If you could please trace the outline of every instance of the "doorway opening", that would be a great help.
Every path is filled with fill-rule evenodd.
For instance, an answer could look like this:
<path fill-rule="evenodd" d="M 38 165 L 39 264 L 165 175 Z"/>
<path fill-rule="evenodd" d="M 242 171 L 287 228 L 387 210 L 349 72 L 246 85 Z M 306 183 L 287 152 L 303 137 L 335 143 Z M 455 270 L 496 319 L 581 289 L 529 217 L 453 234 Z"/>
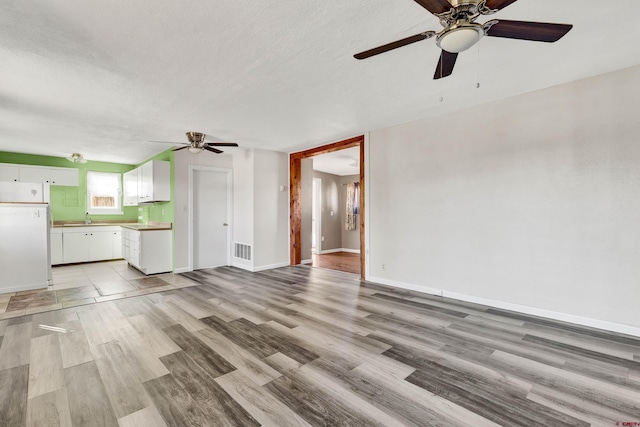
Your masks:
<path fill-rule="evenodd" d="M 315 266 L 339 270 L 357 274 L 363 279 L 365 275 L 364 230 L 364 135 L 290 155 L 290 216 L 291 220 L 290 257 L 290 264 L 311 263 Z"/>

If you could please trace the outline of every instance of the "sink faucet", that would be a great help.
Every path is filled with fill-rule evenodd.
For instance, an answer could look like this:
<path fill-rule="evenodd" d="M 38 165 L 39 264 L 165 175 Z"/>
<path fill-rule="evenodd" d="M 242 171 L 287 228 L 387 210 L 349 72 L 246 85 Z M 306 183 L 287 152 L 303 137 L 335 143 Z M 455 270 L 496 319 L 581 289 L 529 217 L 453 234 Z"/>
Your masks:
<path fill-rule="evenodd" d="M 84 223 L 87 224 L 91 224 L 92 221 L 90 217 L 89 219 L 89 213 L 87 212 L 86 211 Z"/>

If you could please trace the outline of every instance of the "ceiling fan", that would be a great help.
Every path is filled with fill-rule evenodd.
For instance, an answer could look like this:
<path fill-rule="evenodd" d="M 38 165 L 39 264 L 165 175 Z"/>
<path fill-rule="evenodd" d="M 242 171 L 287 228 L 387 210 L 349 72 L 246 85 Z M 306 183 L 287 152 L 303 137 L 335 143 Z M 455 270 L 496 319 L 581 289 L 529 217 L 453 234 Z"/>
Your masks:
<path fill-rule="evenodd" d="M 508 6 L 518 0 L 413 0 L 439 19 L 444 29 L 439 32 L 427 31 L 353 55 L 357 59 L 364 59 L 401 47 L 436 36 L 436 43 L 442 50 L 438 64 L 433 79 L 439 79 L 451 75 L 458 55 L 476 44 L 484 36 L 497 37 L 544 42 L 555 42 L 564 36 L 574 26 L 566 24 L 545 23 L 494 19 L 482 24 L 474 21 L 482 15 L 491 15 Z"/>
<path fill-rule="evenodd" d="M 204 133 L 196 132 L 186 132 L 189 143 L 181 142 L 157 141 L 149 141 L 153 142 L 177 144 L 185 145 L 181 147 L 174 148 L 173 151 L 177 151 L 185 149 L 189 149 L 190 152 L 194 153 L 198 153 L 205 150 L 213 152 L 217 154 L 223 153 L 223 151 L 213 147 L 238 147 L 238 143 L 226 142 L 204 142 L 206 136 Z"/>

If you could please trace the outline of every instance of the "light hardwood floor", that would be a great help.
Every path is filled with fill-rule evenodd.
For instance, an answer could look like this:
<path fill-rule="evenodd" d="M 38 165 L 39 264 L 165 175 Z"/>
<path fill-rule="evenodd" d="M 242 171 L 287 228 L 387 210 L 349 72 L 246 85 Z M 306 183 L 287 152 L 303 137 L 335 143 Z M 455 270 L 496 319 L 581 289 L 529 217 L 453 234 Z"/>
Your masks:
<path fill-rule="evenodd" d="M 341 252 L 336 253 L 322 254 L 313 254 L 312 259 L 312 265 L 315 267 L 330 269 L 360 275 L 360 254 L 357 253 Z"/>
<path fill-rule="evenodd" d="M 571 325 L 358 281 L 353 275 L 299 265 L 254 274 L 228 267 L 182 274 L 197 286 L 0 320 L 0 425 L 5 426 L 317 426 L 613 426 L 640 421 L 640 339 Z"/>

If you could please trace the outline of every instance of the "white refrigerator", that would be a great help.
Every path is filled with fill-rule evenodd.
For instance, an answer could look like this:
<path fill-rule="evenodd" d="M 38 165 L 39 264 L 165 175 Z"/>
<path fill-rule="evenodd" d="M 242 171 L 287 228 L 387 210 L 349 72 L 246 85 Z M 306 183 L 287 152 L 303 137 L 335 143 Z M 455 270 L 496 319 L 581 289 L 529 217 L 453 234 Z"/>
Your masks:
<path fill-rule="evenodd" d="M 42 184 L 8 183 L 2 182 L 0 186 L 0 293 L 15 292 L 48 287 L 51 279 L 50 246 L 49 247 L 50 231 L 48 196 Z M 5 184 L 20 184 L 14 186 Z M 22 201 L 25 197 L 29 201 Z"/>

